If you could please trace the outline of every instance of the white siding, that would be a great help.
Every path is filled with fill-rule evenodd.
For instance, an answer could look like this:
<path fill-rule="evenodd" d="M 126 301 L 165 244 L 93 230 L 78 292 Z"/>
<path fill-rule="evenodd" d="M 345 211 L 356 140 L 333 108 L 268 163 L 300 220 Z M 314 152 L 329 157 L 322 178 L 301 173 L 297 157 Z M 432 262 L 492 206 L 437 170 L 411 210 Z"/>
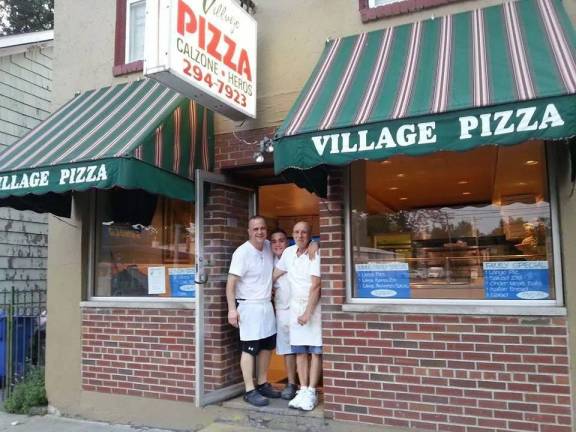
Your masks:
<path fill-rule="evenodd" d="M 3 55 L 0 49 L 0 152 L 33 128 L 50 114 L 50 107 L 52 99 L 52 69 L 53 47 L 36 45 L 20 52 Z M 33 212 L 21 212 L 8 208 L 0 208 L 0 290 L 14 288 L 18 289 L 33 288 L 46 289 L 47 245 L 47 236 L 48 232 L 47 217 Z"/>

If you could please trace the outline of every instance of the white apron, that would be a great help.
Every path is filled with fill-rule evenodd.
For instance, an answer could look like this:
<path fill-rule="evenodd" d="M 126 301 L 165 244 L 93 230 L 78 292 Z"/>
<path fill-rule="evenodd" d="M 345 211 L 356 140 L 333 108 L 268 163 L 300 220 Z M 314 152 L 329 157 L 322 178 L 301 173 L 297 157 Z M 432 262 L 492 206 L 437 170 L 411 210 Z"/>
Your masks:
<path fill-rule="evenodd" d="M 276 333 L 276 321 L 272 303 L 268 298 L 261 300 L 238 300 L 238 305 L 237 309 L 239 316 L 240 340 L 245 341 L 258 340 L 266 338 Z"/>
<path fill-rule="evenodd" d="M 308 302 L 308 298 L 301 297 L 299 298 L 293 298 L 290 303 L 290 344 L 297 346 L 322 346 L 321 304 L 318 303 L 307 324 L 301 326 L 298 322 L 298 317 L 304 313 Z"/>

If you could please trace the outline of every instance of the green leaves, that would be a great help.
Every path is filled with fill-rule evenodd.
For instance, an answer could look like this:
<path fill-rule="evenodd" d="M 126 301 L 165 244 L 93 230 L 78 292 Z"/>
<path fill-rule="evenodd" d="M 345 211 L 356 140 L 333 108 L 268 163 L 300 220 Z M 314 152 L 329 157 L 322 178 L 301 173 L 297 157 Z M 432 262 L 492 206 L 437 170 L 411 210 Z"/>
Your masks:
<path fill-rule="evenodd" d="M 54 0 L 0 0 L 0 35 L 8 35 L 52 29 L 54 20 Z"/>

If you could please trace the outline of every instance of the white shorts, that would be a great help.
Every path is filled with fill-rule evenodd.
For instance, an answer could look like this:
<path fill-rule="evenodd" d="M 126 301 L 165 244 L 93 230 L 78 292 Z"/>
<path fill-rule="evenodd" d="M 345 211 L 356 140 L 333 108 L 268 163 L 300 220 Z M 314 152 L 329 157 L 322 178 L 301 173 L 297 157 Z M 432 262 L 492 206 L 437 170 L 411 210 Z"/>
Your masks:
<path fill-rule="evenodd" d="M 281 355 L 293 354 L 291 347 L 289 334 L 290 332 L 290 309 L 277 309 L 276 312 L 277 336 L 276 339 L 276 354 Z"/>

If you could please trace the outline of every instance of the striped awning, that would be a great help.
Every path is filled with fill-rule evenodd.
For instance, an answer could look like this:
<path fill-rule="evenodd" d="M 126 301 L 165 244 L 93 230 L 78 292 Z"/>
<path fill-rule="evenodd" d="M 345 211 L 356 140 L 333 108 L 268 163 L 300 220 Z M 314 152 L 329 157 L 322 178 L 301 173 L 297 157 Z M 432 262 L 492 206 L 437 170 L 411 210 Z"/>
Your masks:
<path fill-rule="evenodd" d="M 342 165 L 358 159 L 380 160 L 399 154 L 419 155 L 448 150 L 465 150 L 487 144 L 514 144 L 530 139 L 560 139 L 576 135 L 576 39 L 573 27 L 559 0 L 518 0 L 491 7 L 328 41 L 315 69 L 277 133 L 275 149 L 275 169 L 277 173 L 311 168 L 323 165 Z"/>
<path fill-rule="evenodd" d="M 211 112 L 153 80 L 145 80 L 88 91 L 77 96 L 54 113 L 40 125 L 0 154 L 0 205 L 55 212 L 52 208 L 46 208 L 44 198 L 73 191 L 81 191 L 93 188 L 100 189 L 120 188 L 142 190 L 151 193 L 188 201 L 194 201 L 194 168 L 212 169 L 213 160 L 213 129 Z"/>

